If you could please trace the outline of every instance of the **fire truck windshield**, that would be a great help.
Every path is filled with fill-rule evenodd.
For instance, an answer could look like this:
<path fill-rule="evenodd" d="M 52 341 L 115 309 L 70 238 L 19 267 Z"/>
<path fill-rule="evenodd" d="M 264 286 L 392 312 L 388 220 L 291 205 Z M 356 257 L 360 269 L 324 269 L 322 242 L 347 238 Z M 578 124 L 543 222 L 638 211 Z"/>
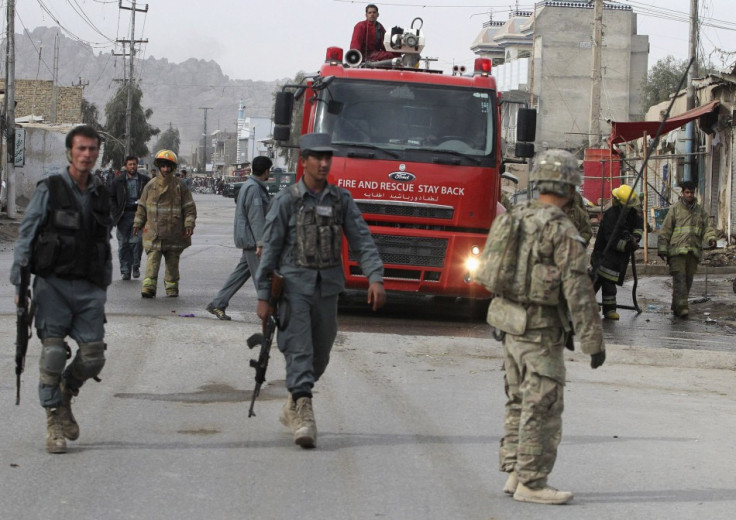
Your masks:
<path fill-rule="evenodd" d="M 320 91 L 315 116 L 314 131 L 330 133 L 339 152 L 352 149 L 374 150 L 374 156 L 379 158 L 382 150 L 388 156 L 405 158 L 411 153 L 411 160 L 428 162 L 444 153 L 456 161 L 463 157 L 475 165 L 482 159 L 491 160 L 495 141 L 494 112 L 495 92 L 476 88 L 377 81 L 335 80 L 329 87 Z"/>

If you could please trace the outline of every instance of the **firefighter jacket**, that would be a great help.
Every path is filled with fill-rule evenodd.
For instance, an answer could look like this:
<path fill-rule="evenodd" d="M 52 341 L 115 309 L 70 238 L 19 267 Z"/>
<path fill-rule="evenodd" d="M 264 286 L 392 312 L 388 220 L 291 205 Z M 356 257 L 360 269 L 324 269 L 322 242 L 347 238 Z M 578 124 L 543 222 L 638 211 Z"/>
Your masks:
<path fill-rule="evenodd" d="M 598 276 L 622 286 L 623 284 L 632 251 L 638 248 L 638 243 L 643 233 L 643 217 L 634 207 L 630 207 L 625 210 L 625 215 L 618 229 L 615 228 L 625 207 L 619 203 L 614 201 L 614 205 L 604 212 L 597 234 L 593 252 L 591 256 L 591 264 L 594 268 Z"/>
<path fill-rule="evenodd" d="M 134 228 L 143 229 L 143 246 L 146 251 L 157 250 L 183 250 L 191 245 L 191 237 L 185 235 L 185 228 L 194 229 L 197 215 L 195 204 L 191 193 L 183 181 L 171 174 L 167 177 L 159 175 L 145 186 L 141 196 L 133 224 Z"/>
<path fill-rule="evenodd" d="M 125 172 L 114 180 L 111 186 L 111 208 L 113 225 L 117 225 L 125 211 L 137 211 L 137 205 L 132 207 L 128 206 L 129 201 L 127 172 Z M 135 200 L 140 200 L 141 195 L 144 187 L 150 181 L 150 177 L 139 173 L 135 173 L 138 183 L 138 191 L 135 195 Z"/>
<path fill-rule="evenodd" d="M 658 254 L 670 256 L 685 255 L 690 253 L 700 260 L 704 242 L 715 241 L 716 237 L 715 231 L 710 224 L 708 215 L 703 207 L 695 199 L 689 207 L 681 197 L 678 202 L 671 206 L 663 222 L 658 239 Z"/>

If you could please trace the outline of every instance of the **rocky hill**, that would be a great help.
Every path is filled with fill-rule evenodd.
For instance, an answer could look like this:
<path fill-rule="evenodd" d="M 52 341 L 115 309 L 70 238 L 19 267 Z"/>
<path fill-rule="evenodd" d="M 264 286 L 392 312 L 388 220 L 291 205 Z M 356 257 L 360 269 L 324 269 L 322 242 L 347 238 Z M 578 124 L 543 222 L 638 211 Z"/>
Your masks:
<path fill-rule="evenodd" d="M 139 78 L 143 95 L 142 102 L 144 109 L 151 108 L 153 112 L 150 122 L 162 130 L 171 125 L 179 130 L 182 141 L 180 152 L 188 156 L 202 140 L 204 125 L 204 111 L 199 107 L 212 107 L 207 112 L 207 133 L 218 129 L 232 131 L 236 129 L 238 104 L 241 100 L 246 104 L 245 116 L 270 117 L 273 102 L 272 93 L 283 80 L 270 82 L 232 79 L 223 73 L 216 61 L 190 59 L 180 63 L 171 63 L 167 59 L 137 54 L 134 75 Z M 64 86 L 81 83 L 86 84 L 84 97 L 98 107 L 102 124 L 105 120 L 104 107 L 119 85 L 117 81 L 128 74 L 128 67 L 123 65 L 123 57 L 97 53 L 88 45 L 65 37 L 58 28 L 38 27 L 29 34 L 16 34 L 16 79 L 53 79 L 54 39 L 59 34 L 58 84 Z M 4 44 L 1 53 L 5 55 Z M 39 62 L 39 48 L 42 56 Z"/>

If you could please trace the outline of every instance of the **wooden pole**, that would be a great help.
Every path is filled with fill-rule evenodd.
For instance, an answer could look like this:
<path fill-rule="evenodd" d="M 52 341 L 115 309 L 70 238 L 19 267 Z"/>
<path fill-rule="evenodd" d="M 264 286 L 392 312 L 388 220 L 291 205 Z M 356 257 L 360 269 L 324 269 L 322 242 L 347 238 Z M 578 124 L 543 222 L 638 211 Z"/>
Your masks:
<path fill-rule="evenodd" d="M 644 164 L 642 181 L 643 179 L 643 216 L 644 226 L 643 233 L 644 245 L 643 258 L 644 264 L 648 264 L 648 229 L 647 225 L 648 219 L 647 211 L 648 203 L 648 172 L 647 159 L 648 155 L 647 136 L 646 130 L 643 134 L 644 152 Z"/>

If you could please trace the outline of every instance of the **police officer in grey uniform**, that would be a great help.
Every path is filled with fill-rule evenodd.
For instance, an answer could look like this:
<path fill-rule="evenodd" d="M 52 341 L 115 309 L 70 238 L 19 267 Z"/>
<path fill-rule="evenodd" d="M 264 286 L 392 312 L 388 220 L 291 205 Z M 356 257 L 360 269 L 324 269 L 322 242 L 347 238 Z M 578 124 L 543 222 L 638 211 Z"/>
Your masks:
<path fill-rule="evenodd" d="M 228 320 L 232 319 L 225 312 L 232 297 L 257 270 L 263 247 L 262 241 L 266 214 L 270 200 L 270 196 L 266 183 L 272 163 L 268 157 L 258 156 L 252 160 L 252 173 L 240 188 L 237 199 L 234 223 L 234 240 L 237 247 L 243 250 L 238 264 L 214 299 L 204 308 L 221 320 Z"/>
<path fill-rule="evenodd" d="M 101 138 L 93 127 L 82 125 L 71 130 L 65 138 L 69 165 L 65 173 L 48 177 L 38 183 L 19 229 L 19 237 L 15 244 L 10 280 L 16 287 L 20 282 L 20 265 L 28 265 L 35 276 L 33 295 L 37 334 L 42 342 L 40 362 L 39 397 L 47 415 L 47 432 L 46 448 L 49 453 L 63 453 L 67 452 L 66 439 L 77 440 L 80 430 L 71 410 L 71 396 L 76 396 L 84 382 L 99 375 L 105 363 L 104 331 L 106 292 L 112 276 L 110 240 L 111 221 L 108 189 L 91 173 L 99 154 Z M 66 365 L 69 347 L 65 342 L 67 335 L 75 340 L 79 347 L 70 364 Z"/>
<path fill-rule="evenodd" d="M 264 248 L 256 278 L 259 302 L 257 312 L 261 319 L 266 319 L 271 282 L 268 276 L 277 269 L 284 277 L 284 298 L 288 301 L 289 315 L 287 327 L 278 333 L 278 346 L 286 360 L 286 385 L 290 395 L 281 412 L 280 421 L 292 431 L 295 443 L 304 448 L 315 448 L 317 432 L 312 405 L 312 388 L 326 369 L 331 349 L 337 333 L 337 305 L 339 293 L 343 291 L 345 282 L 341 256 L 342 237 L 343 231 L 368 283 L 367 303 L 375 310 L 385 305 L 385 293 L 382 279 L 383 265 L 366 223 L 349 192 L 326 182 L 334 151 L 329 134 L 313 133 L 300 137 L 302 176 L 299 182 L 280 192 L 274 197 L 267 215 L 263 241 Z"/>

